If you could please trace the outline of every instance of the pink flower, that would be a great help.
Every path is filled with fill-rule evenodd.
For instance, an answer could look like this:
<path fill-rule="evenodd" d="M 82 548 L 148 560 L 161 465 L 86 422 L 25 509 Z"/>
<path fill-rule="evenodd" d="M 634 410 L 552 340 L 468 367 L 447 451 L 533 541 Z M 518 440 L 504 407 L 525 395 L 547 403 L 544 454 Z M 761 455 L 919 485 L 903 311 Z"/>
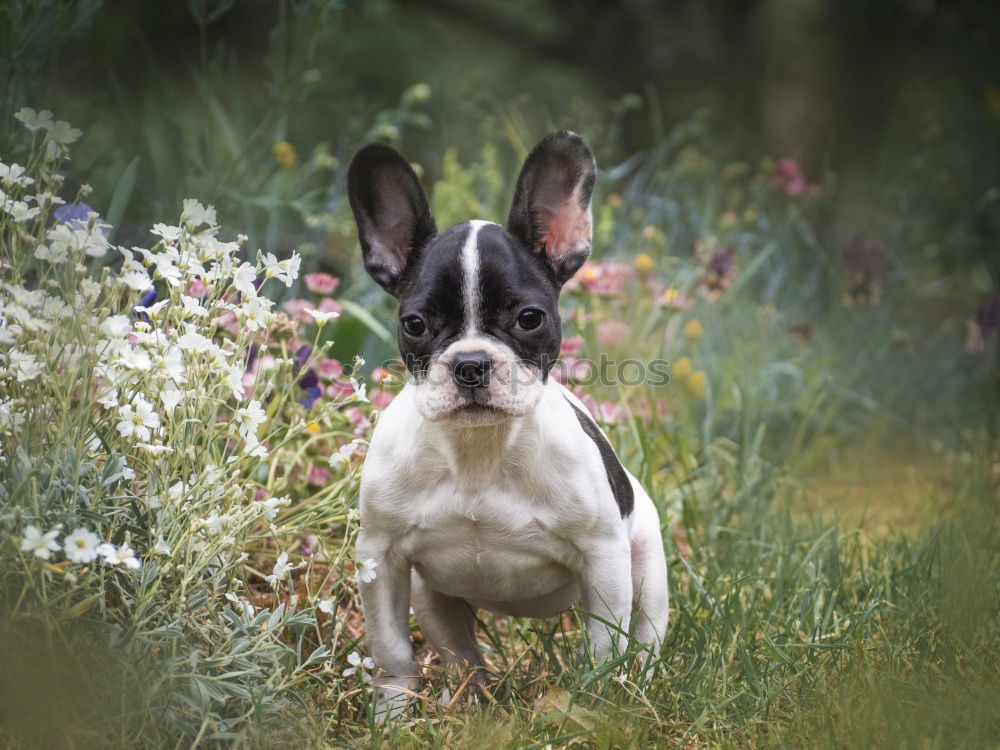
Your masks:
<path fill-rule="evenodd" d="M 345 412 L 350 422 L 356 426 L 366 428 L 370 426 L 370 422 L 362 411 L 358 408 L 354 407 L 349 409 Z"/>
<path fill-rule="evenodd" d="M 630 327 L 622 321 L 613 318 L 598 325 L 596 331 L 596 339 L 598 344 L 602 347 L 608 348 L 626 343 L 630 337 L 632 332 Z"/>
<path fill-rule="evenodd" d="M 341 362 L 335 359 L 321 359 L 318 364 L 318 368 L 320 376 L 326 379 L 332 379 L 339 378 L 343 373 L 343 366 Z"/>
<path fill-rule="evenodd" d="M 325 298 L 320 301 L 318 308 L 320 312 L 328 313 L 333 312 L 339 313 L 342 311 L 342 307 L 335 301 L 329 298 Z"/>
<path fill-rule="evenodd" d="M 314 465 L 309 468 L 307 479 L 308 483 L 314 485 L 324 485 L 330 480 L 330 473 L 328 469 L 319 465 Z"/>
<path fill-rule="evenodd" d="M 333 294 L 339 285 L 339 280 L 331 275 L 326 273 L 310 273 L 303 276 L 304 281 L 308 290 L 316 294 L 327 295 Z"/>
<path fill-rule="evenodd" d="M 590 293 L 605 296 L 616 296 L 621 293 L 625 282 L 632 274 L 632 269 L 629 265 L 611 262 L 593 262 L 589 261 L 584 264 L 566 287 L 571 290 L 581 286 Z"/>
<path fill-rule="evenodd" d="M 378 409 L 384 409 L 391 403 L 395 396 L 394 394 L 377 388 L 368 393 L 371 404 Z"/>
<path fill-rule="evenodd" d="M 562 339 L 560 351 L 562 355 L 574 356 L 579 354 L 583 346 L 583 339 L 579 337 L 567 337 Z"/>
<path fill-rule="evenodd" d="M 257 488 L 254 492 L 254 499 L 258 501 L 262 501 L 268 498 L 269 494 L 262 488 Z"/>
<path fill-rule="evenodd" d="M 583 360 L 579 360 L 573 357 L 568 356 L 561 358 L 553 369 L 552 374 L 558 381 L 564 384 L 571 381 L 582 381 L 588 379 L 592 370 L 589 362 Z"/>
<path fill-rule="evenodd" d="M 336 380 L 327 386 L 326 391 L 327 397 L 333 399 L 344 399 L 350 397 L 354 392 L 352 385 L 348 382 L 343 382 Z"/>
<path fill-rule="evenodd" d="M 607 424 L 617 424 L 625 422 L 628 416 L 626 411 L 623 407 L 613 402 L 608 401 L 599 403 L 598 410 L 598 419 Z"/>
<path fill-rule="evenodd" d="M 305 557 L 311 557 L 316 548 L 318 540 L 318 536 L 314 534 L 310 534 L 301 542 L 300 547 L 301 554 Z"/>
<path fill-rule="evenodd" d="M 316 306 L 310 301 L 303 299 L 293 299 L 285 302 L 282 306 L 285 311 L 293 318 L 301 322 L 308 323 L 312 322 L 312 318 L 308 315 L 308 310 L 315 309 Z"/>
<path fill-rule="evenodd" d="M 185 293 L 188 296 L 200 299 L 207 295 L 212 289 L 197 278 L 190 286 Z"/>
<path fill-rule="evenodd" d="M 770 181 L 772 186 L 782 190 L 789 196 L 795 197 L 803 194 L 807 188 L 807 182 L 803 171 L 795 159 L 787 157 L 777 159 Z"/>
<path fill-rule="evenodd" d="M 668 288 L 663 291 L 660 297 L 660 304 L 665 307 L 676 310 L 687 310 L 694 306 L 694 300 L 688 295 L 676 289 Z"/>

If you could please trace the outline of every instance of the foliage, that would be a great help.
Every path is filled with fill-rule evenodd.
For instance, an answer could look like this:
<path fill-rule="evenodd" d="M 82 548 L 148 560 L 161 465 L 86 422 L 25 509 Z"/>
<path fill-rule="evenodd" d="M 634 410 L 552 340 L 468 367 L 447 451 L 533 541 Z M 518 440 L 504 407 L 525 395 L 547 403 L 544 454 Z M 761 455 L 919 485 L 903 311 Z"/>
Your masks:
<path fill-rule="evenodd" d="M 343 590 L 342 567 L 355 518 L 349 506 L 356 425 L 345 406 L 368 401 L 358 380 L 345 379 L 335 399 L 315 399 L 312 347 L 298 340 L 297 330 L 317 338 L 324 323 L 338 313 L 311 306 L 303 312 L 311 327 L 274 310 L 263 290 L 272 279 L 290 286 L 298 274 L 298 255 L 283 261 L 262 253 L 253 264 L 237 258 L 245 238 L 222 241 L 213 208 L 188 199 L 177 225 L 156 224 L 152 249 L 110 247 L 105 224 L 81 202 L 66 205 L 57 197 L 68 146 L 80 133 L 47 113 L 23 110 L 17 114 L 34 136 L 26 167 L 5 165 L 1 236 L 3 365 L 0 410 L 3 446 L 2 583 L 5 658 L 21 661 L 19 669 L 5 670 L 5 721 L 17 722 L 14 675 L 54 667 L 46 654 L 77 654 L 96 663 L 93 674 L 73 656 L 71 672 L 96 684 L 106 700 L 90 731 L 154 742 L 168 736 L 225 737 L 288 707 L 290 687 L 318 678 L 342 644 L 339 630 L 319 626 L 315 609 L 325 577 Z M 344 536 L 301 554 L 295 534 L 336 524 Z M 303 566 L 309 576 L 318 562 L 324 571 L 315 590 L 296 591 L 288 582 L 291 571 Z M 71 730 L 85 716 L 69 715 L 61 725 L 27 726 L 39 741 Z M 278 557 L 264 597 L 265 576 L 248 561 L 248 548 L 264 559 Z M 339 456 L 333 472 L 310 465 L 318 454 Z M 119 269 L 98 266 L 110 252 L 124 256 Z"/>

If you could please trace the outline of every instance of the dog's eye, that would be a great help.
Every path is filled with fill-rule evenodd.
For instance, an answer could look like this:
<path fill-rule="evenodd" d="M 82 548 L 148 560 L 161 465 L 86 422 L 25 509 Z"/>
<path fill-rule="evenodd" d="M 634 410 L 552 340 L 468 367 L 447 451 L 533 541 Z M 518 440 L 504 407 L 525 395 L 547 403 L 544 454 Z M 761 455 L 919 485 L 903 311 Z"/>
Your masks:
<path fill-rule="evenodd" d="M 533 308 L 529 308 L 522 311 L 519 315 L 517 321 L 518 326 L 524 330 L 533 330 L 538 328 L 541 324 L 545 315 L 541 310 Z"/>
<path fill-rule="evenodd" d="M 420 317 L 415 315 L 412 315 L 402 319 L 403 330 L 410 336 L 417 337 L 422 336 L 426 331 L 426 325 Z"/>

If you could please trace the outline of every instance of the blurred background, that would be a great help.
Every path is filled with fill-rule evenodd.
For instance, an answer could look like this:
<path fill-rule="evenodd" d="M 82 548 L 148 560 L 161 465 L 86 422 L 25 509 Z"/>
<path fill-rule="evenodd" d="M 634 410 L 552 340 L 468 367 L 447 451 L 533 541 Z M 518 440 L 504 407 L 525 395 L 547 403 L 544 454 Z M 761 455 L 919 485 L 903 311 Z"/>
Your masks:
<path fill-rule="evenodd" d="M 390 142 L 414 162 L 430 193 L 440 226 L 474 217 L 503 220 L 518 166 L 533 143 L 553 128 L 570 128 L 586 135 L 601 165 L 595 257 L 631 264 L 639 254 L 661 287 L 693 292 L 706 269 L 718 275 L 721 298 L 697 313 L 705 332 L 699 355 L 720 400 L 734 384 L 760 400 L 761 416 L 792 426 L 817 410 L 802 405 L 820 391 L 839 405 L 816 432 L 846 434 L 876 418 L 909 439 L 943 422 L 953 427 L 984 418 L 983 399 L 996 389 L 997 289 L 1000 272 L 1000 12 L 989 1 L 721 0 L 677 3 L 413 0 L 337 1 L 207 0 L 167 3 L 36 0 L 5 0 L 0 28 L 0 77 L 5 113 L 26 105 L 52 111 L 86 131 L 68 171 L 68 194 L 85 182 L 94 188 L 89 203 L 116 227 L 114 241 L 125 246 L 149 242 L 151 223 L 174 218 L 185 196 L 216 204 L 223 228 L 248 234 L 251 248 L 304 255 L 304 271 L 328 270 L 342 279 L 341 296 L 357 300 L 391 330 L 392 306 L 361 273 L 356 235 L 344 195 L 344 174 L 353 150 L 370 139 Z M 392 343 L 368 324 L 344 318 L 335 334 L 342 357 L 358 349 L 378 359 L 393 355 Z M 11 117 L 0 123 L 0 147 L 9 152 L 25 137 Z M 678 354 L 669 330 L 648 356 Z"/>

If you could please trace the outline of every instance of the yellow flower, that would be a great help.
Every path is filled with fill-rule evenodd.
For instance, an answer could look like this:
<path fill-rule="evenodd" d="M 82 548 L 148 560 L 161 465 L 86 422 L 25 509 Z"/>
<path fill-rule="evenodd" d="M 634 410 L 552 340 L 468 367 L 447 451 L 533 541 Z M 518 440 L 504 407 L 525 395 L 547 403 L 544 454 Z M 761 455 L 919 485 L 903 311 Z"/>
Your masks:
<path fill-rule="evenodd" d="M 690 375 L 693 369 L 692 363 L 689 357 L 682 357 L 675 362 L 674 361 L 671 371 L 672 377 L 678 380 L 683 380 L 689 375 Z"/>
<path fill-rule="evenodd" d="M 703 398 L 705 394 L 707 380 L 706 375 L 703 371 L 693 371 L 686 379 L 684 383 L 686 391 L 694 398 Z"/>
<path fill-rule="evenodd" d="M 696 341 L 701 339 L 704 333 L 702 325 L 698 319 L 691 318 L 685 325 L 683 329 L 683 337 L 690 341 Z"/>
<path fill-rule="evenodd" d="M 634 268 L 639 273 L 648 273 L 654 270 L 656 264 L 652 257 L 646 253 L 640 253 L 634 260 Z"/>
<path fill-rule="evenodd" d="M 320 425 L 316 422 L 312 422 L 305 427 L 306 431 L 313 435 L 319 434 L 320 430 Z"/>
<path fill-rule="evenodd" d="M 296 163 L 297 155 L 295 147 L 287 141 L 282 140 L 274 143 L 271 150 L 276 162 L 282 167 L 290 167 Z"/>

